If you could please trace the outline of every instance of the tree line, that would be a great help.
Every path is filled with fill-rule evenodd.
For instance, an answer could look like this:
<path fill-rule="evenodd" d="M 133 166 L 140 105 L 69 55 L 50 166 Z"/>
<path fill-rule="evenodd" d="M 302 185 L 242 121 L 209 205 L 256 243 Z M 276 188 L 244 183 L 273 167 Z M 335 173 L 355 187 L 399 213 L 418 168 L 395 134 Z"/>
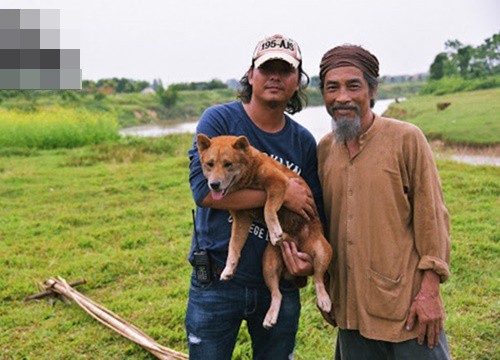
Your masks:
<path fill-rule="evenodd" d="M 448 40 L 445 44 L 446 51 L 439 53 L 435 58 L 430 67 L 430 80 L 439 80 L 446 77 L 459 77 L 465 79 L 472 79 L 483 78 L 491 76 L 496 76 L 500 74 L 500 31 L 489 38 L 485 39 L 483 43 L 475 47 L 470 45 L 466 45 L 458 40 Z"/>
<path fill-rule="evenodd" d="M 139 81 L 125 78 L 115 78 L 101 79 L 97 81 L 89 80 L 82 80 L 82 90 L 88 92 L 102 92 L 107 94 L 112 93 L 137 93 L 147 88 L 151 88 L 156 91 L 160 87 L 164 89 L 162 83 L 161 79 L 154 79 L 152 83 L 144 80 Z M 213 90 L 214 89 L 223 89 L 227 88 L 227 85 L 218 79 L 212 79 L 211 81 L 199 82 L 186 82 L 170 84 L 168 88 L 177 91 Z"/>

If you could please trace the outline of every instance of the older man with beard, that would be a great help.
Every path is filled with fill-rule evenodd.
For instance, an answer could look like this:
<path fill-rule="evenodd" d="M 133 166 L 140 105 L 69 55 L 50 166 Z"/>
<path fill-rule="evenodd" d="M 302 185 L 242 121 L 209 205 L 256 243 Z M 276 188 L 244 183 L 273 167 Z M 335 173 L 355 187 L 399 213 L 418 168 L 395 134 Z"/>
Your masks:
<path fill-rule="evenodd" d="M 336 359 L 449 359 L 449 352 L 443 327 L 444 311 L 438 285 L 449 277 L 449 216 L 444 203 L 440 180 L 431 150 L 422 132 L 412 124 L 378 116 L 372 112 L 376 92 L 379 66 L 377 58 L 362 47 L 346 45 L 333 48 L 324 55 L 320 65 L 320 85 L 327 111 L 331 115 L 333 131 L 322 139 L 318 148 L 319 175 L 323 190 L 328 236 L 334 251 L 328 287 L 334 305 L 331 314 L 323 313 L 326 320 L 340 328 L 337 340 Z"/>

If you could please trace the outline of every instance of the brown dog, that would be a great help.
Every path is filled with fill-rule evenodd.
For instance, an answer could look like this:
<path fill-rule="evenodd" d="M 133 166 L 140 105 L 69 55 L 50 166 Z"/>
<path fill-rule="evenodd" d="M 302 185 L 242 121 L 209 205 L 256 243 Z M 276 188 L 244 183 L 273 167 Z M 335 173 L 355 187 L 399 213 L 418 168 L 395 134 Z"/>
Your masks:
<path fill-rule="evenodd" d="M 268 228 L 271 244 L 275 245 L 282 241 L 294 241 L 301 251 L 309 254 L 313 260 L 314 273 L 313 277 L 316 290 L 319 309 L 329 313 L 332 304 L 324 286 L 323 277 L 332 259 L 332 250 L 324 236 L 321 223 L 317 215 L 308 222 L 301 216 L 282 207 L 289 178 L 296 178 L 311 193 L 305 181 L 291 170 L 251 146 L 245 136 L 221 136 L 210 139 L 203 134 L 199 134 L 196 139 L 204 174 L 214 200 L 218 200 L 227 194 L 245 188 L 265 190 L 267 197 L 264 209 L 229 211 L 233 219 L 232 230 L 227 261 L 220 280 L 231 280 L 237 266 L 241 251 L 246 241 L 252 220 L 264 220 Z M 285 270 L 280 248 L 268 244 L 263 256 L 263 275 L 272 297 L 271 304 L 263 323 L 264 328 L 270 328 L 276 324 L 281 304 L 282 296 L 279 289 L 279 280 Z"/>

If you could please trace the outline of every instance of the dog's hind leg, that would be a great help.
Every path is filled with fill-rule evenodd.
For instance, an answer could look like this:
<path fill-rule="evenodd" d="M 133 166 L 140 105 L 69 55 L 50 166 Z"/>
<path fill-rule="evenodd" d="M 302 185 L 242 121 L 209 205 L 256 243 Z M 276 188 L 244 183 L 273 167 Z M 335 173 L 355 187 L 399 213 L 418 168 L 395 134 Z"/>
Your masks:
<path fill-rule="evenodd" d="M 230 211 L 233 221 L 227 260 L 226 265 L 221 275 L 220 279 L 224 281 L 229 280 L 234 276 L 234 272 L 237 266 L 242 249 L 247 239 L 250 226 L 251 226 L 252 220 L 249 213 L 245 211 Z"/>
<path fill-rule="evenodd" d="M 284 266 L 280 248 L 272 245 L 268 244 L 263 256 L 263 275 L 267 286 L 271 293 L 271 303 L 267 313 L 263 322 L 263 327 L 270 330 L 277 322 L 279 312 L 281 307 L 282 295 L 279 289 L 279 282 Z"/>
<path fill-rule="evenodd" d="M 264 215 L 266 224 L 269 232 L 270 240 L 273 246 L 277 244 L 283 240 L 283 232 L 277 214 L 278 210 L 282 207 L 284 199 L 288 184 L 286 179 L 283 181 L 273 181 L 273 183 L 266 187 L 267 197 L 264 209 Z"/>
<path fill-rule="evenodd" d="M 310 253 L 313 257 L 313 262 L 314 270 L 313 279 L 315 286 L 317 298 L 317 304 L 320 309 L 325 312 L 330 312 L 332 304 L 330 297 L 326 290 L 324 283 L 324 275 L 330 264 L 332 256 L 332 251 L 331 247 L 323 236 L 319 235 L 312 243 L 313 251 Z"/>
<path fill-rule="evenodd" d="M 332 305 L 330 297 L 327 292 L 324 283 L 324 275 L 330 265 L 333 252 L 331 246 L 323 235 L 323 232 L 321 226 L 318 222 L 308 225 L 303 229 L 299 235 L 300 243 L 300 251 L 308 253 L 313 259 L 313 264 L 314 270 L 313 279 L 315 286 L 317 298 L 317 305 L 322 311 L 329 312 Z"/>

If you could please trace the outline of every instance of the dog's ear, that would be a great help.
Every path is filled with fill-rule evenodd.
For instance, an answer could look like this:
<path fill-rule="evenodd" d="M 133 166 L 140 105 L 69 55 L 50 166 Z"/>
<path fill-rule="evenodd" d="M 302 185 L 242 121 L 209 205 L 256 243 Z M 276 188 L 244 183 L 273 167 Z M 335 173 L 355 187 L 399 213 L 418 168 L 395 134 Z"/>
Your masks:
<path fill-rule="evenodd" d="M 200 133 L 200 134 L 197 135 L 197 143 L 198 151 L 200 152 L 204 151 L 209 148 L 211 143 L 210 138 L 209 138 L 205 135 Z"/>
<path fill-rule="evenodd" d="M 250 146 L 250 145 L 246 137 L 244 136 L 239 136 L 235 141 L 233 144 L 233 147 L 238 150 L 240 150 L 247 151 Z"/>

